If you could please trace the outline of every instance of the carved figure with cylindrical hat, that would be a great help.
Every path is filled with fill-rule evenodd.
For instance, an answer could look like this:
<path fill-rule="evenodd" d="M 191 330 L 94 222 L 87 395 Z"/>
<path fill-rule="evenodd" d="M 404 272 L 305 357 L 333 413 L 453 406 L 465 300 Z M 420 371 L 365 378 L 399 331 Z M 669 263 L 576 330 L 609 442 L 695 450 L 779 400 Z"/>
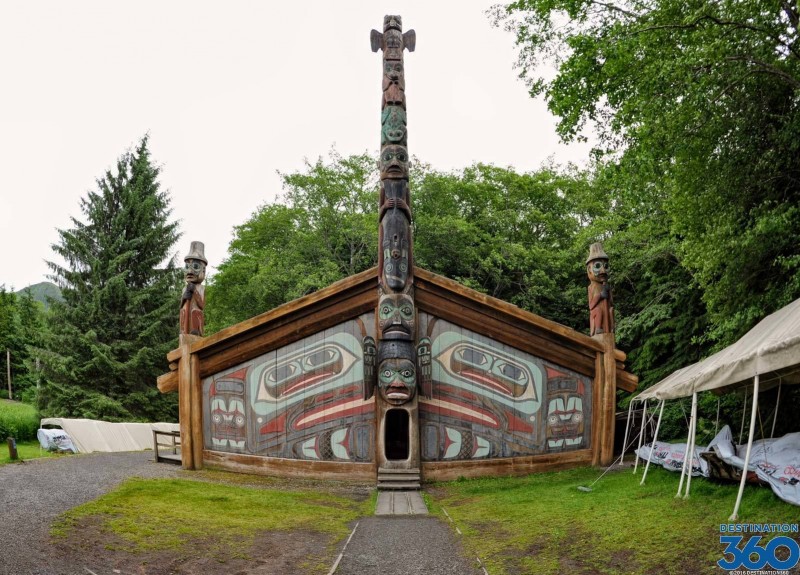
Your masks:
<path fill-rule="evenodd" d="M 586 261 L 587 274 L 590 281 L 588 289 L 588 299 L 590 314 L 590 335 L 614 333 L 614 311 L 612 291 L 608 283 L 608 278 L 610 269 L 608 256 L 603 249 L 602 243 L 593 243 L 590 247 L 589 255 Z"/>
<path fill-rule="evenodd" d="M 204 243 L 197 241 L 192 241 L 189 252 L 185 257 L 184 277 L 186 282 L 186 286 L 182 295 L 180 313 L 180 333 L 202 336 L 204 328 L 204 310 L 205 302 L 203 282 L 206 274 L 207 259 L 204 254 Z"/>

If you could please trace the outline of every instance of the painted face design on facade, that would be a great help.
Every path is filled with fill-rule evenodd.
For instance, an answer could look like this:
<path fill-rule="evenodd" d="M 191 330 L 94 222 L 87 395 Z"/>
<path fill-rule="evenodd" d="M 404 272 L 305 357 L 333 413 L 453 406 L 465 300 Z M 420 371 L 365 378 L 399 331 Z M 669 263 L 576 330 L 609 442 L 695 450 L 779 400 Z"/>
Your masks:
<path fill-rule="evenodd" d="M 280 400 L 291 400 L 296 397 L 300 400 L 312 393 L 322 385 L 342 375 L 351 369 L 357 358 L 352 352 L 336 342 L 327 342 L 283 357 L 268 366 L 261 374 L 257 397 L 258 401 L 276 402 Z"/>
<path fill-rule="evenodd" d="M 581 444 L 584 432 L 583 399 L 580 395 L 568 393 L 551 394 L 548 404 L 548 410 L 546 436 L 549 448 L 560 448 L 577 446 Z"/>
<path fill-rule="evenodd" d="M 222 379 L 212 384 L 211 393 L 210 409 L 211 423 L 210 427 L 212 446 L 216 448 L 227 447 L 238 449 L 244 449 L 247 435 L 244 399 L 244 382 L 233 379 Z"/>
<path fill-rule="evenodd" d="M 587 270 L 590 281 L 596 281 L 594 282 L 604 283 L 608 281 L 608 275 L 610 270 L 609 261 L 605 259 L 596 259 L 590 261 L 587 265 Z"/>
<path fill-rule="evenodd" d="M 202 260 L 189 258 L 185 260 L 184 273 L 184 277 L 186 282 L 197 284 L 201 284 L 205 280 L 206 265 Z"/>
<path fill-rule="evenodd" d="M 383 109 L 382 118 L 381 145 L 397 144 L 398 145 L 406 145 L 407 132 L 406 123 L 406 112 L 401 106 L 388 106 Z"/>
<path fill-rule="evenodd" d="M 415 367 L 412 361 L 408 359 L 398 358 L 389 358 L 382 361 L 379 366 L 378 377 L 378 383 L 380 394 L 386 402 L 392 405 L 401 405 L 412 399 L 415 393 L 416 387 L 416 374 Z"/>
<path fill-rule="evenodd" d="M 504 357 L 499 351 L 487 348 L 468 342 L 463 342 L 455 346 L 449 355 L 449 368 L 455 374 L 479 384 L 494 392 L 514 398 L 521 398 L 533 392 L 532 378 L 526 366 L 510 357 Z"/>
<path fill-rule="evenodd" d="M 409 158 L 407 150 L 404 146 L 396 145 L 386 145 L 381 152 L 380 161 L 380 170 L 382 179 L 408 179 Z"/>
<path fill-rule="evenodd" d="M 413 300 L 410 296 L 402 294 L 389 294 L 381 296 L 378 307 L 379 339 L 389 339 L 412 340 L 415 332 L 415 312 Z"/>
<path fill-rule="evenodd" d="M 396 292 L 404 290 L 408 278 L 409 264 L 409 223 L 404 213 L 399 209 L 391 209 L 385 215 L 381 223 L 383 259 L 383 281 L 390 290 Z"/>

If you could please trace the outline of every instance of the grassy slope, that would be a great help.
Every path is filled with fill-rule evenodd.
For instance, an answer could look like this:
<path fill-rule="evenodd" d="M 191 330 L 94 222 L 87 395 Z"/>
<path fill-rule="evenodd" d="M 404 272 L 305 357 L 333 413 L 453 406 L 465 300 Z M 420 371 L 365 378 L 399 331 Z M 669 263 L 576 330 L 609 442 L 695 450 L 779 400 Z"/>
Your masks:
<path fill-rule="evenodd" d="M 433 507 L 439 513 L 443 506 L 464 533 L 467 548 L 486 562 L 491 575 L 579 573 L 595 574 L 716 573 L 716 561 L 722 558 L 719 525 L 727 522 L 735 501 L 737 486 L 715 484 L 701 478 L 693 478 L 689 500 L 675 499 L 679 476 L 659 468 L 649 470 L 646 486 L 640 486 L 641 468 L 635 477 L 628 469 L 607 475 L 596 484 L 590 494 L 578 491 L 577 486 L 590 484 L 599 474 L 598 469 L 585 468 L 563 472 L 542 474 L 519 478 L 487 479 L 440 484 Z M 740 522 L 800 523 L 800 508 L 780 501 L 769 488 L 747 487 L 740 513 Z"/>
<path fill-rule="evenodd" d="M 0 399 L 0 440 L 5 441 L 8 436 L 15 437 L 18 441 L 22 441 L 35 439 L 40 420 L 36 408 L 27 404 L 14 401 Z"/>
<path fill-rule="evenodd" d="M 73 528 L 79 528 L 82 518 L 100 517 L 105 527 L 127 542 L 126 551 L 180 549 L 214 535 L 214 545 L 219 550 L 234 547 L 246 550 L 246 539 L 252 540 L 258 532 L 276 530 L 309 530 L 332 534 L 338 541 L 349 532 L 348 523 L 371 511 L 374 501 L 358 503 L 350 499 L 312 490 L 294 491 L 252 488 L 181 479 L 164 479 L 154 480 L 130 479 L 116 490 L 100 498 L 69 511 L 52 528 L 53 535 L 65 535 Z"/>
<path fill-rule="evenodd" d="M 17 462 L 43 457 L 53 457 L 58 455 L 42 449 L 38 441 L 33 441 L 17 442 L 17 449 L 19 458 Z M 11 462 L 12 464 L 5 441 L 0 447 L 0 466 Z"/>

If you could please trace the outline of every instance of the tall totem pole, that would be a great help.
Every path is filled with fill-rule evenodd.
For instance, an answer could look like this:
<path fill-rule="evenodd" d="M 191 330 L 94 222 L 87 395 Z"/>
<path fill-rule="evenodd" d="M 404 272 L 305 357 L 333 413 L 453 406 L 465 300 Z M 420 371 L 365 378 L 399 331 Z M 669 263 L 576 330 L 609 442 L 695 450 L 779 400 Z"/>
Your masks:
<path fill-rule="evenodd" d="M 374 52 L 383 51 L 380 174 L 379 241 L 378 273 L 379 297 L 377 313 L 377 378 L 378 462 L 380 467 L 404 469 L 420 467 L 416 358 L 416 311 L 414 302 L 409 169 L 404 68 L 403 61 L 404 50 L 414 51 L 416 38 L 413 29 L 403 34 L 401 16 L 387 15 L 384 19 L 383 33 L 371 30 L 371 47 Z M 368 396 L 374 392 L 374 387 L 367 390 Z"/>

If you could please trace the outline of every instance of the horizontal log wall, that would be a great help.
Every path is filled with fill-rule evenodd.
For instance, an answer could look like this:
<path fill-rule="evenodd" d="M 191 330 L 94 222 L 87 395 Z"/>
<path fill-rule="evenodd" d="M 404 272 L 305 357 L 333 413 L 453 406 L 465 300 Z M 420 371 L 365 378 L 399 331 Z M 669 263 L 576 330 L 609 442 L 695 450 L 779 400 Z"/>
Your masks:
<path fill-rule="evenodd" d="M 455 480 L 461 477 L 470 478 L 493 476 L 516 476 L 542 472 L 559 470 L 584 465 L 590 465 L 592 461 L 592 450 L 587 449 L 558 454 L 550 454 L 533 456 L 483 460 L 443 462 L 422 462 L 422 477 L 425 482 Z"/>
<path fill-rule="evenodd" d="M 295 478 L 374 482 L 377 475 L 377 463 L 357 463 L 286 459 L 282 458 L 272 458 L 240 454 L 234 454 L 203 450 L 203 462 L 206 467 L 223 469 L 229 471 L 250 474 Z"/>

